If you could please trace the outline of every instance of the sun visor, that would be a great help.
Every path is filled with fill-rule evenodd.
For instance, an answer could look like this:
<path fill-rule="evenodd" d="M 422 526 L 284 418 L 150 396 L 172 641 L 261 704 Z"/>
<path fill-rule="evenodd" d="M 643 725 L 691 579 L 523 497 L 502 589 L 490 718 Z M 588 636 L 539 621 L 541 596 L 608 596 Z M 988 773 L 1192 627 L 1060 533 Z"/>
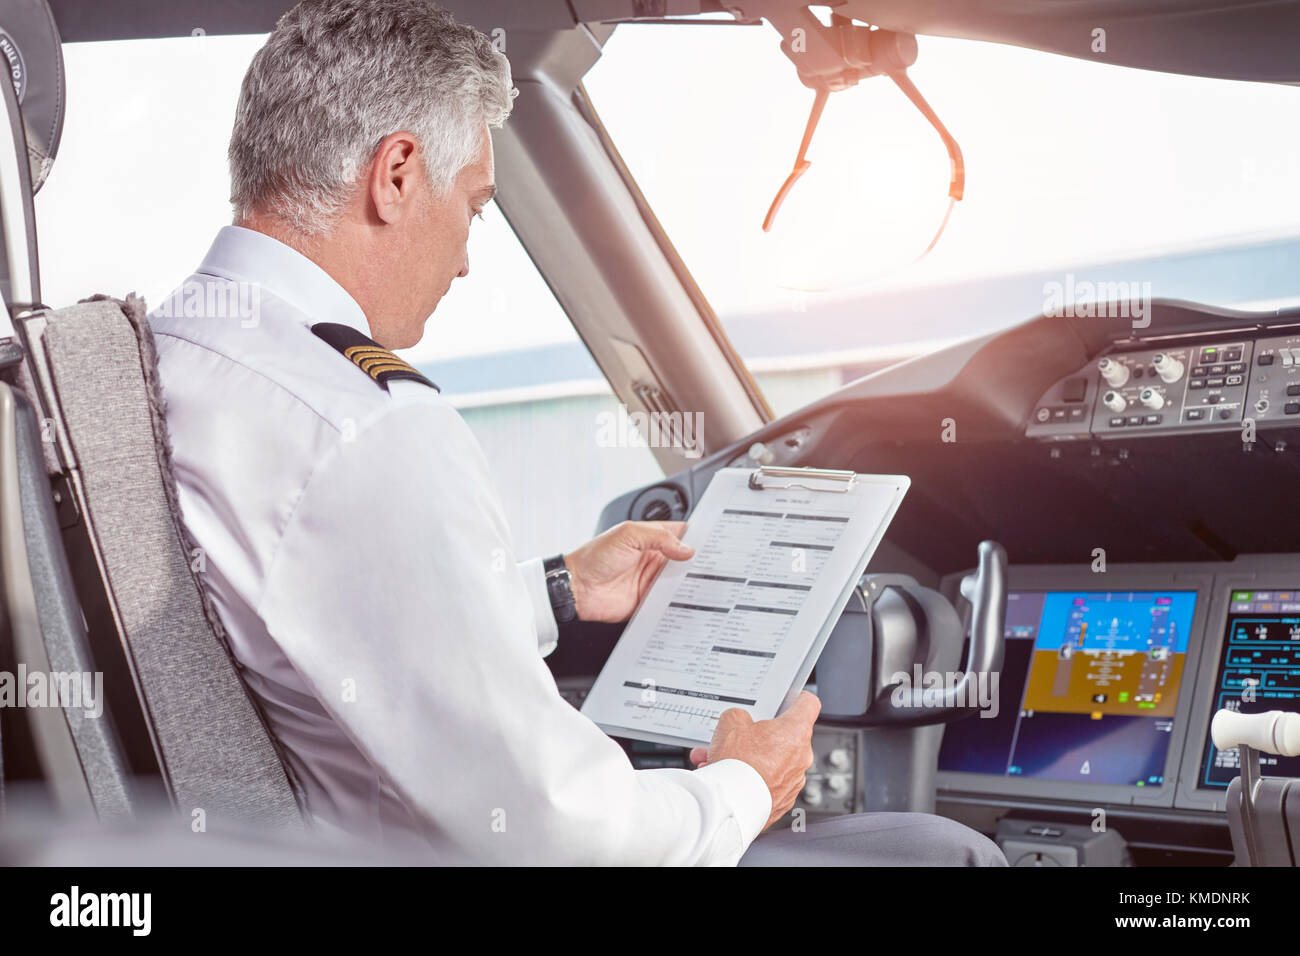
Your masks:
<path fill-rule="evenodd" d="M 65 81 L 60 35 L 46 0 L 0 0 L 0 62 L 10 75 L 21 110 L 25 130 L 33 193 L 37 191 L 48 176 L 61 136 L 65 103 Z"/>

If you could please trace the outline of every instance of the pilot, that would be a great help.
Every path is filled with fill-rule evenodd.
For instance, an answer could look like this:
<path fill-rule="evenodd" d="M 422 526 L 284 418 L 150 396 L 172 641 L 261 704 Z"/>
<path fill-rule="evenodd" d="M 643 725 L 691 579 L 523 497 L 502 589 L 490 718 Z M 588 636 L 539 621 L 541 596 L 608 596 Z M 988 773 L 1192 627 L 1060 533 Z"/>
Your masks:
<path fill-rule="evenodd" d="M 454 277 L 467 275 L 466 236 L 495 189 L 490 129 L 505 122 L 514 97 L 507 60 L 484 37 L 425 0 L 306 0 L 283 16 L 244 78 L 229 150 L 234 224 L 221 229 L 197 271 L 151 315 L 183 516 L 230 644 L 314 823 L 406 849 L 417 834 L 437 862 L 517 864 L 736 864 L 762 830 L 789 811 L 803 782 L 819 701 L 807 692 L 781 717 L 756 723 L 739 709 L 724 713 L 710 746 L 691 754 L 698 769 L 633 770 L 622 748 L 561 697 L 543 659 L 557 643 L 558 620 L 624 621 L 665 562 L 690 557 L 679 523 L 623 523 L 566 555 L 517 563 L 503 508 L 481 448 L 435 384 L 390 351 L 414 345 Z M 865 862 L 1006 863 L 990 840 L 935 816 L 881 815 L 835 835 L 835 845 L 854 845 Z M 830 845 L 815 825 L 805 832 L 814 855 Z M 793 861 L 792 850 L 773 847 L 776 861 Z"/>

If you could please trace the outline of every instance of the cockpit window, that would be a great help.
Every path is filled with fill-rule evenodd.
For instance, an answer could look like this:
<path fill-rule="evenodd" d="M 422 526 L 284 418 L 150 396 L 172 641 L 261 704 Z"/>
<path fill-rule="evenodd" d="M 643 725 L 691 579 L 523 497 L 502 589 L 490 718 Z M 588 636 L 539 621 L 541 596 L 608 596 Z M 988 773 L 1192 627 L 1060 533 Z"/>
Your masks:
<path fill-rule="evenodd" d="M 1183 298 L 1221 306 L 1268 305 L 1300 298 L 1294 265 L 1300 246 L 1300 88 L 1170 75 L 1087 61 L 981 42 L 921 37 L 912 79 L 960 144 L 966 165 L 966 193 L 932 253 L 913 262 L 938 225 L 947 201 L 948 161 L 941 140 L 897 88 L 881 77 L 831 96 L 807 156 L 812 166 L 792 191 L 771 235 L 761 232 L 764 213 L 794 160 L 812 102 L 769 27 L 621 25 L 583 83 L 611 137 L 672 240 L 779 413 L 895 358 L 1020 322 L 1049 309 L 1054 296 L 1124 282 L 1155 297 Z"/>

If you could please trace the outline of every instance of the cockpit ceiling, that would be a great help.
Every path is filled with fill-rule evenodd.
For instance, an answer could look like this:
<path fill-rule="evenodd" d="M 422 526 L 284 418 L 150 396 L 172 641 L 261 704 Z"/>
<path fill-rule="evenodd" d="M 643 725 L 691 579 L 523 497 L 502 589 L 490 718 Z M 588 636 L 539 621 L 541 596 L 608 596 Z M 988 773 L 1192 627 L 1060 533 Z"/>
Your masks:
<path fill-rule="evenodd" d="M 1227 0 L 932 0 L 846 0 L 836 11 L 889 29 L 922 35 L 954 37 L 1020 46 L 1114 65 L 1217 78 L 1288 83 L 1300 83 L 1300 4 L 1291 0 L 1251 3 Z"/>
<path fill-rule="evenodd" d="M 1300 84 L 1300 4 L 1292 0 L 1266 0 L 1246 3 L 1223 0 L 853 0 L 841 0 L 835 11 L 889 29 L 924 35 L 953 37 L 1016 45 L 1115 65 L 1220 78 Z M 198 29 L 209 35 L 268 32 L 293 0 L 135 0 L 129 3 L 100 0 L 49 0 L 62 37 L 68 42 L 193 35 Z M 590 23 L 684 15 L 722 9 L 716 0 L 445 0 L 442 4 L 478 28 L 540 32 L 569 30 L 581 21 Z M 751 0 L 753 15 L 784 1 L 792 9 L 808 5 L 794 0 Z M 728 5 L 749 13 L 747 0 L 728 0 Z"/>

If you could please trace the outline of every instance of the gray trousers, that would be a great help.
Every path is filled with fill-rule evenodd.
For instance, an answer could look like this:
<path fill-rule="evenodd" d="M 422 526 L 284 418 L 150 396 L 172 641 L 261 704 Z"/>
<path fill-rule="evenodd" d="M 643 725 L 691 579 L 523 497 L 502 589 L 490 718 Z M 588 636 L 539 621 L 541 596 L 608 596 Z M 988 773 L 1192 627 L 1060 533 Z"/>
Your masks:
<path fill-rule="evenodd" d="M 1009 866 L 1005 856 L 992 840 L 956 821 L 932 814 L 908 812 L 871 812 L 844 816 L 808 825 L 802 833 L 786 829 L 760 835 L 740 860 L 740 866 Z"/>

